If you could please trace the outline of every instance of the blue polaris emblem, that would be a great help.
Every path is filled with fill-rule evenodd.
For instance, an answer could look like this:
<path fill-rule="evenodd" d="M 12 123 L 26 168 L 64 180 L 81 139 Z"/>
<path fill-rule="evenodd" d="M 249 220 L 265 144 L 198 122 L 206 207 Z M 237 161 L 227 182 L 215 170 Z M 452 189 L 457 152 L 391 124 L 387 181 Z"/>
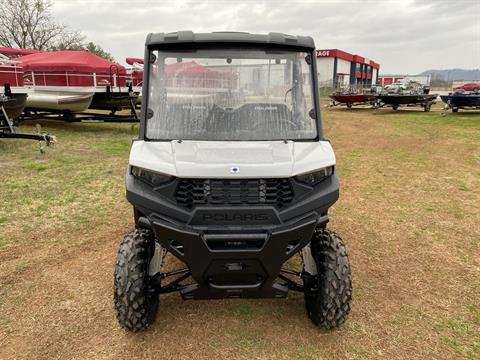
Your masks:
<path fill-rule="evenodd" d="M 240 172 L 240 168 L 236 166 L 232 166 L 234 167 L 231 167 L 230 172 L 233 174 L 238 174 Z"/>

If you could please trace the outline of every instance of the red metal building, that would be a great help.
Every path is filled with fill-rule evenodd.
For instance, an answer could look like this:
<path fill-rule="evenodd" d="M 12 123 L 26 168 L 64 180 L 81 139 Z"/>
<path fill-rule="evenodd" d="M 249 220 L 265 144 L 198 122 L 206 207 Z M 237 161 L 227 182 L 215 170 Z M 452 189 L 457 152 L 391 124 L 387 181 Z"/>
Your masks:
<path fill-rule="evenodd" d="M 377 81 L 380 65 L 374 61 L 365 57 L 359 55 L 353 54 L 337 49 L 321 49 L 316 51 L 317 59 L 317 68 L 320 84 L 338 84 L 342 85 L 353 84 L 362 84 L 366 85 L 375 84 Z"/>

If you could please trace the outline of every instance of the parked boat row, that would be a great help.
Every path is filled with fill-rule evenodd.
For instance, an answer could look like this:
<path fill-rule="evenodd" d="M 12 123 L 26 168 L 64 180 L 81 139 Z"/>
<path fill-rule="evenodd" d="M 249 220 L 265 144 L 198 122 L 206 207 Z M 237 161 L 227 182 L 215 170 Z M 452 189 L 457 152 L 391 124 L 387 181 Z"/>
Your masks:
<path fill-rule="evenodd" d="M 0 48 L 0 75 L 1 84 L 9 88 L 9 101 L 4 101 L 7 110 L 12 118 L 19 116 L 24 109 L 29 112 L 34 111 L 65 113 L 75 113 L 82 112 L 88 109 L 107 110 L 112 114 L 123 109 L 132 108 L 140 91 L 141 83 L 140 75 L 127 72 L 125 67 L 97 56 L 87 51 L 65 51 L 43 52 L 16 49 Z M 18 98 L 13 104 L 11 101 L 12 97 Z M 23 98 L 23 108 L 20 104 Z M 22 97 L 15 94 L 23 94 Z M 6 56 L 15 57 L 10 59 Z"/>
<path fill-rule="evenodd" d="M 333 101 L 330 106 L 344 105 L 350 108 L 357 105 L 369 105 L 373 108 L 390 107 L 395 111 L 401 107 L 413 107 L 411 106 L 422 107 L 426 111 L 430 111 L 432 104 L 436 103 L 437 94 L 422 94 L 410 95 L 388 94 L 336 94 L 329 96 Z"/>
<path fill-rule="evenodd" d="M 30 91 L 24 87 L 23 68 L 19 62 L 10 60 L 5 56 L 0 56 L 0 84 L 3 84 L 0 89 L 0 138 L 36 140 L 40 142 L 40 151 L 43 152 L 43 143 L 49 145 L 55 142 L 55 137 L 46 133 L 42 132 L 38 125 L 37 129 L 37 133 L 23 133 L 16 130 L 13 120 L 21 115 L 25 108 Z"/>
<path fill-rule="evenodd" d="M 350 108 L 356 105 L 370 105 L 374 108 L 385 107 L 390 107 L 394 110 L 404 107 L 421 107 L 426 111 L 430 111 L 431 107 L 435 102 L 438 94 L 429 94 L 429 87 L 422 85 L 422 84 L 410 81 L 405 83 L 390 85 L 384 88 L 380 87 L 373 87 L 369 89 L 356 89 L 351 87 L 344 91 L 341 90 L 330 96 L 333 101 L 331 106 L 335 106 L 339 104 L 344 105 Z"/>

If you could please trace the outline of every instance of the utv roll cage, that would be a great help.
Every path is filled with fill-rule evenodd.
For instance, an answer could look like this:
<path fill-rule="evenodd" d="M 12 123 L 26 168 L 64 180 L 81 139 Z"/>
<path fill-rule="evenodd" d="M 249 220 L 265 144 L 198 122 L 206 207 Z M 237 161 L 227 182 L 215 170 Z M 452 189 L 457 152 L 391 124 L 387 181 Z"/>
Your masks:
<path fill-rule="evenodd" d="M 263 49 L 267 48 L 273 50 L 288 50 L 300 52 L 307 52 L 310 56 L 310 62 L 311 70 L 310 74 L 313 87 L 314 109 L 317 109 L 314 114 L 317 127 L 317 140 L 324 140 L 321 119 L 319 97 L 319 90 L 318 85 L 315 47 L 313 39 L 308 36 L 295 36 L 271 32 L 265 35 L 256 34 L 252 34 L 244 32 L 229 32 L 195 33 L 191 31 L 180 31 L 171 33 L 150 33 L 147 37 L 145 45 L 144 63 L 147 65 L 144 68 L 144 80 L 142 86 L 142 92 L 143 96 L 141 110 L 139 140 L 149 140 L 146 136 L 146 127 L 149 99 L 149 91 L 151 52 L 155 50 L 182 50 L 223 48 L 227 47 L 232 48 L 242 48 L 246 47 L 253 48 L 257 47 Z"/>

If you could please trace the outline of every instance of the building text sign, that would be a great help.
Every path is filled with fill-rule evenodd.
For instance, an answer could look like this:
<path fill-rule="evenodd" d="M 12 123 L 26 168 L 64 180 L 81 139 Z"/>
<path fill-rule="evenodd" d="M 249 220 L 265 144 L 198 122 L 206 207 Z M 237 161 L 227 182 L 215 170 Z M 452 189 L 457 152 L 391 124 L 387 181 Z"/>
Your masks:
<path fill-rule="evenodd" d="M 319 57 L 329 57 L 330 55 L 330 50 L 316 50 L 316 56 Z"/>

